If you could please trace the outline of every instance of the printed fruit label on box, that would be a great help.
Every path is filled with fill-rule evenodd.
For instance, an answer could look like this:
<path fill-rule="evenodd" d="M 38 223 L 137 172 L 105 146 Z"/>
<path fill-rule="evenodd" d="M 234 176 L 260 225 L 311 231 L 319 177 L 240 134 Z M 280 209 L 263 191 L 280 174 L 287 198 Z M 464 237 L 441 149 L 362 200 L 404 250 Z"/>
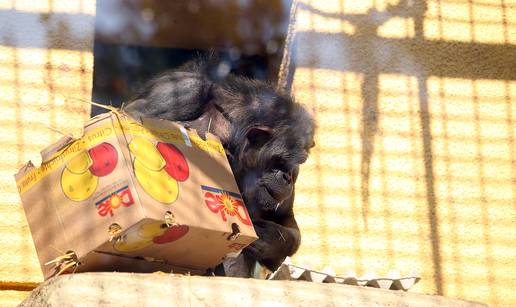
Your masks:
<path fill-rule="evenodd" d="M 169 143 L 159 142 L 156 144 L 150 140 L 144 137 L 135 137 L 130 141 L 129 146 L 130 151 L 134 157 L 133 160 L 133 167 L 136 179 L 143 188 L 151 197 L 160 202 L 167 204 L 173 203 L 177 198 L 179 191 L 179 183 L 188 179 L 189 173 L 189 167 L 186 159 L 180 150 L 174 145 Z"/>
<path fill-rule="evenodd" d="M 66 164 L 61 176 L 61 185 L 63 192 L 70 200 L 77 201 L 82 201 L 88 199 L 95 191 L 100 177 L 108 176 L 113 171 L 117 164 L 118 158 L 118 154 L 113 145 L 104 142 L 88 150 L 82 150 Z"/>
<path fill-rule="evenodd" d="M 132 193 L 128 185 L 127 185 L 111 193 L 106 196 L 95 202 L 95 206 L 99 215 L 105 217 L 103 216 L 108 216 L 113 217 L 115 210 L 121 207 L 129 207 L 135 203 Z"/>
<path fill-rule="evenodd" d="M 227 221 L 228 216 L 236 217 L 239 222 L 250 227 L 252 225 L 250 217 L 244 205 L 241 195 L 237 193 L 203 185 L 201 188 L 203 192 L 205 203 L 209 210 L 214 213 L 219 215 L 223 221 Z"/>
<path fill-rule="evenodd" d="M 131 252 L 139 250 L 154 244 L 167 244 L 178 240 L 184 237 L 188 232 L 190 228 L 186 225 L 174 225 L 168 226 L 164 223 L 160 221 L 153 221 L 145 223 L 141 223 L 132 227 L 128 230 L 118 239 L 113 243 L 113 247 L 116 251 L 123 252 Z"/>

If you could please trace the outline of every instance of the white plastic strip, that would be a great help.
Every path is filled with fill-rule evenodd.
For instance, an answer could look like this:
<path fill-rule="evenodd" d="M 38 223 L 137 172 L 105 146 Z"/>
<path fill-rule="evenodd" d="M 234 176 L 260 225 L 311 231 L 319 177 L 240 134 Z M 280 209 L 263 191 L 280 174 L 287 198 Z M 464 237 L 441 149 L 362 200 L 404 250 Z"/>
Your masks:
<path fill-rule="evenodd" d="M 186 128 L 182 127 L 181 126 L 180 130 L 182 134 L 184 141 L 187 146 L 192 147 L 192 143 L 191 142 L 187 131 Z"/>

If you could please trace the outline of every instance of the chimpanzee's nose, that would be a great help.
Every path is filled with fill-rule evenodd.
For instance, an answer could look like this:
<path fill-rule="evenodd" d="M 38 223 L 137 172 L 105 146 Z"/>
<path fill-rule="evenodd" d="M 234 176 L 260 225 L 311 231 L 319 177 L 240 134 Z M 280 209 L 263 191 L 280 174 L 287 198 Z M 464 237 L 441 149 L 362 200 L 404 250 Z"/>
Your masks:
<path fill-rule="evenodd" d="M 290 174 L 282 171 L 281 170 L 277 170 L 275 174 L 276 180 L 281 181 L 286 184 L 289 185 L 291 184 L 292 180 L 292 178 Z"/>
<path fill-rule="evenodd" d="M 285 172 L 281 170 L 276 169 L 267 174 L 262 177 L 262 180 L 267 191 L 277 202 L 281 202 L 287 198 L 292 194 L 293 186 L 293 180 L 292 176 L 289 172 Z"/>

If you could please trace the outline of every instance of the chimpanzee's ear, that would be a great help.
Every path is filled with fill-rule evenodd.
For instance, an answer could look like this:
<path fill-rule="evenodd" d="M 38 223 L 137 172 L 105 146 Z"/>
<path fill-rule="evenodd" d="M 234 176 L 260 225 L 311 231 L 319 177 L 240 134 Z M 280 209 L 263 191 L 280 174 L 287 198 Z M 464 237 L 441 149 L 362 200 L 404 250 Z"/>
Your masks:
<path fill-rule="evenodd" d="M 249 145 L 254 148 L 258 148 L 262 146 L 269 141 L 272 137 L 273 133 L 273 129 L 269 127 L 265 126 L 256 126 L 248 129 L 246 136 Z"/>

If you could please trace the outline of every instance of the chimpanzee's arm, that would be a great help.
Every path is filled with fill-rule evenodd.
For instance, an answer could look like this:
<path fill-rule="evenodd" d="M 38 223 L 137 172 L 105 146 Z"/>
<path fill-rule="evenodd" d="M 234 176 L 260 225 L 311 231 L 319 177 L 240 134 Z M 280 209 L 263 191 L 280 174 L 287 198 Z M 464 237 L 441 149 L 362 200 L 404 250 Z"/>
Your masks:
<path fill-rule="evenodd" d="M 273 219 L 257 219 L 252 221 L 259 239 L 253 243 L 244 250 L 244 254 L 258 261 L 269 269 L 273 271 L 277 269 L 287 256 L 293 255 L 297 250 L 301 241 L 301 237 L 298 225 L 294 217 L 293 208 L 294 192 L 291 197 L 282 203 L 275 214 Z"/>
<path fill-rule="evenodd" d="M 201 116 L 210 98 L 210 94 L 211 82 L 202 75 L 194 72 L 183 72 L 173 71 L 166 73 L 147 83 L 141 92 L 130 102 L 124 106 L 124 110 L 136 118 L 145 117 L 155 117 L 175 121 L 189 121 L 194 120 Z"/>

